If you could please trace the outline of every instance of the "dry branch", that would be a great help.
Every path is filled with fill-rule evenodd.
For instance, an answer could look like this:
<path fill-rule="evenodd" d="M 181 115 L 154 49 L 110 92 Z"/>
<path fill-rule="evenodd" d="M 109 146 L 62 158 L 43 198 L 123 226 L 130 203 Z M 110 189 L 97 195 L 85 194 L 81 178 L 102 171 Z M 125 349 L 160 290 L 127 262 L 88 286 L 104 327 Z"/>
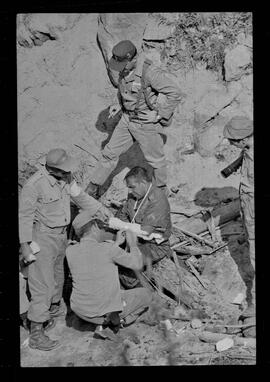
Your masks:
<path fill-rule="evenodd" d="M 212 247 L 214 247 L 214 243 L 213 242 L 208 240 L 204 238 L 203 238 L 195 233 L 189 231 L 181 227 L 180 227 L 173 225 L 173 229 L 177 231 L 177 230 L 185 234 L 186 235 L 191 237 L 204 244 L 206 244 Z"/>
<path fill-rule="evenodd" d="M 194 256 L 207 255 L 211 254 L 211 251 L 206 248 L 199 248 L 192 246 L 187 246 L 185 247 L 181 245 L 182 246 L 178 245 L 180 246 L 173 246 L 174 251 L 179 252 L 183 254 Z"/>
<path fill-rule="evenodd" d="M 206 284 L 201 278 L 198 272 L 190 261 L 187 258 L 186 262 L 189 267 L 190 267 L 192 272 L 204 288 L 207 289 L 207 285 Z"/>

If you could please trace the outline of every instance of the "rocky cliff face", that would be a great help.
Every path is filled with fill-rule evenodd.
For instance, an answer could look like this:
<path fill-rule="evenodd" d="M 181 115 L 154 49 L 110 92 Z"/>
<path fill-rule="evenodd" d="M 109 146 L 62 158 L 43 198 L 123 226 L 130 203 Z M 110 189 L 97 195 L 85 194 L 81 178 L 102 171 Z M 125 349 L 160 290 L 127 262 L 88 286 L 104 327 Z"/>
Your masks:
<path fill-rule="evenodd" d="M 60 146 L 81 160 L 81 166 L 78 175 L 82 184 L 86 185 L 91 175 L 94 166 L 99 157 L 102 144 L 108 137 L 108 132 L 97 123 L 100 113 L 116 100 L 116 89 L 111 85 L 107 64 L 113 45 L 123 39 L 130 39 L 157 64 L 167 68 L 181 88 L 185 96 L 175 113 L 172 125 L 164 130 L 167 137 L 165 151 L 168 163 L 169 186 L 181 188 L 181 197 L 190 202 L 202 187 L 238 186 L 239 176 L 233 175 L 227 179 L 222 179 L 219 171 L 237 156 L 238 152 L 222 142 L 222 132 L 225 124 L 233 115 L 246 115 L 252 118 L 252 38 L 241 33 L 225 52 L 222 77 L 202 63 L 188 69 L 185 65 L 172 65 L 172 60 L 178 50 L 185 51 L 185 44 L 175 38 L 177 22 L 182 14 L 173 13 L 165 14 L 127 13 L 129 14 L 36 14 L 18 15 L 17 25 L 18 111 L 18 139 L 20 176 L 22 183 L 36 161 L 44 155 L 49 149 Z M 131 150 L 122 157 L 114 175 L 125 168 L 138 164 L 138 157 L 145 160 L 136 144 Z M 108 197 L 121 186 L 121 173 L 108 192 Z M 121 198 L 119 191 L 115 198 Z"/>

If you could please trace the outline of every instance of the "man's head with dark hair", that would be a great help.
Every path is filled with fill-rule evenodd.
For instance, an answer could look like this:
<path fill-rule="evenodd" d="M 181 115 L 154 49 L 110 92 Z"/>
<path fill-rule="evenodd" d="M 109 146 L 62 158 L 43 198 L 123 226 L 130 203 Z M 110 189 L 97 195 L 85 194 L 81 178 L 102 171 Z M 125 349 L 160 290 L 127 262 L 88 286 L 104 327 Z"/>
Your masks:
<path fill-rule="evenodd" d="M 124 178 L 129 189 L 129 193 L 131 193 L 135 198 L 139 200 L 143 198 L 145 195 L 150 185 L 151 181 L 151 177 L 147 170 L 145 168 L 138 166 L 136 166 L 129 171 Z"/>

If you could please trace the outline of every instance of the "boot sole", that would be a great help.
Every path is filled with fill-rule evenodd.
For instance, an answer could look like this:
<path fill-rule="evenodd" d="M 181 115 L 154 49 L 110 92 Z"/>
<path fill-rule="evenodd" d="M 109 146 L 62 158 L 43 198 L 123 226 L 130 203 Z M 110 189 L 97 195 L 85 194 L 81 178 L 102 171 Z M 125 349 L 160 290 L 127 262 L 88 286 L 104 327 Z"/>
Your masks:
<path fill-rule="evenodd" d="M 67 313 L 64 309 L 60 311 L 59 311 L 52 313 L 54 312 L 49 312 L 50 316 L 50 318 L 61 317 L 59 316 L 63 316 Z"/>
<path fill-rule="evenodd" d="M 29 346 L 31 349 L 45 351 L 49 351 L 54 349 L 60 346 L 62 344 L 58 343 L 52 347 L 48 348 L 42 348 L 38 346 L 32 345 L 29 342 Z"/>

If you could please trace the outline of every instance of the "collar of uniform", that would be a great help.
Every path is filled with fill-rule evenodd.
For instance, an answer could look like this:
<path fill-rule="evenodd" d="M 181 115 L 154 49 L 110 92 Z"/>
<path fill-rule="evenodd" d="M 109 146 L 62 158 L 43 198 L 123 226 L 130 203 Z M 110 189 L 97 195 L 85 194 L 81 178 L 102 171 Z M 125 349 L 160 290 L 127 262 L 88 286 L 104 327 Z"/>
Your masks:
<path fill-rule="evenodd" d="M 150 200 L 151 201 L 155 200 L 155 196 L 154 196 L 156 188 L 152 183 L 152 186 L 150 190 L 148 196 L 147 194 L 146 200 Z M 141 200 L 142 202 L 143 197 Z"/>
<path fill-rule="evenodd" d="M 56 184 L 57 180 L 53 176 L 49 175 L 48 171 L 46 170 L 45 166 L 41 166 L 40 169 L 40 170 L 48 180 L 52 186 Z"/>
<path fill-rule="evenodd" d="M 139 77 L 140 79 L 142 75 L 143 64 L 146 58 L 144 54 L 140 54 L 140 55 L 137 60 L 136 65 L 136 67 L 133 72 L 130 76 L 126 77 L 125 78 L 126 83 L 131 82 L 135 80 Z"/>
<path fill-rule="evenodd" d="M 147 197 L 147 199 L 151 201 L 155 200 L 155 193 L 157 189 L 157 187 L 153 185 L 152 185 L 151 189 Z"/>
<path fill-rule="evenodd" d="M 85 237 L 82 237 L 80 240 L 80 242 L 88 241 L 92 241 L 97 242 L 97 240 L 89 236 Z"/>

